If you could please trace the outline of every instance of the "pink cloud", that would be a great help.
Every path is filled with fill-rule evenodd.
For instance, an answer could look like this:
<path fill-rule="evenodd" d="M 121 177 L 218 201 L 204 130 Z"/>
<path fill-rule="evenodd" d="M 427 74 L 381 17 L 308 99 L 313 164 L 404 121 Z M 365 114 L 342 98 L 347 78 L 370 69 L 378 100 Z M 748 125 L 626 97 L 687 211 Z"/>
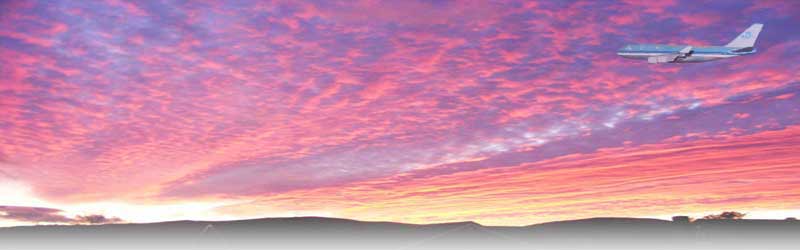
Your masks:
<path fill-rule="evenodd" d="M 711 25 L 718 23 L 721 19 L 720 17 L 714 14 L 685 14 L 678 17 L 684 23 L 696 27 L 703 27 Z"/>

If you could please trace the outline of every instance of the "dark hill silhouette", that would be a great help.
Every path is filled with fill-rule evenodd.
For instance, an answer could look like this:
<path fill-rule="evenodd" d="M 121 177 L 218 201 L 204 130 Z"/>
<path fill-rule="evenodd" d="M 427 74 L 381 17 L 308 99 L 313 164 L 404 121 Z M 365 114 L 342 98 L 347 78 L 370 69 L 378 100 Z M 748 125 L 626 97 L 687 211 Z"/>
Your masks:
<path fill-rule="evenodd" d="M 519 227 L 504 227 L 484 226 L 474 222 L 464 222 L 433 224 L 410 224 L 387 222 L 372 222 L 320 217 L 297 217 L 293 218 L 271 218 L 229 221 L 178 221 L 137 224 L 78 225 L 25 226 L 0 229 L 0 249 L 207 249 L 412 249 L 645 249 L 794 249 L 800 242 L 800 222 L 789 220 L 699 220 L 689 223 L 681 223 L 652 219 L 620 218 L 597 218 L 555 222 Z"/>

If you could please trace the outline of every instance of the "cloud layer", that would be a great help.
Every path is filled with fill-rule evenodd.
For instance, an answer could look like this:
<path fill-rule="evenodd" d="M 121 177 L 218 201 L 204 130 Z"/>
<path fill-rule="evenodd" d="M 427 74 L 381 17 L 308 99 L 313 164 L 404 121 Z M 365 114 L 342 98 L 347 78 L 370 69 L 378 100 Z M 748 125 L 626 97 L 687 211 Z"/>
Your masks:
<path fill-rule="evenodd" d="M 766 159 L 789 145 L 778 139 L 749 144 L 777 134 L 789 139 L 798 134 L 799 110 L 800 5 L 790 1 L 715 1 L 704 5 L 679 0 L 644 3 L 637 1 L 539 1 L 462 3 L 419 1 L 376 2 L 370 1 L 244 1 L 232 3 L 161 1 L 132 2 L 112 1 L 0 2 L 0 135 L 0 175 L 29 184 L 39 198 L 63 204 L 116 200 L 141 204 L 241 198 L 243 205 L 223 208 L 235 216 L 264 216 L 308 209 L 350 217 L 411 221 L 469 219 L 506 223 L 521 213 L 530 222 L 589 215 L 578 210 L 605 209 L 617 198 L 636 208 L 616 210 L 615 214 L 633 216 L 687 209 L 690 204 L 748 205 L 789 209 L 782 200 L 800 189 L 796 177 L 781 184 L 745 185 L 732 194 L 716 179 L 723 173 L 705 166 L 733 164 L 739 178 L 760 177 L 762 170 L 778 175 L 789 170 Z M 765 23 L 756 55 L 702 64 L 653 65 L 617 58 L 614 51 L 627 43 L 724 44 L 753 22 Z M 708 196 L 673 198 L 701 180 L 710 181 Z M 719 155 L 721 159 L 698 155 L 685 159 L 657 151 L 670 149 Z M 436 204 L 464 204 L 469 201 L 489 205 L 450 212 Z M 626 168 L 630 161 L 647 167 L 644 173 Z M 560 190 L 555 180 L 566 180 L 574 190 Z M 560 210 L 556 198 L 579 207 Z M 369 198 L 343 202 L 361 192 Z M 603 199 L 585 199 L 586 194 L 609 195 Z M 432 206 L 428 215 L 408 213 Z M 550 183 L 546 186 L 524 186 L 528 181 Z M 521 179 L 506 182 L 505 170 Z M 668 189 L 643 188 L 665 182 Z M 781 164 L 799 160 L 787 154 Z M 598 185 L 602 191 L 581 193 Z M 639 209 L 643 203 L 654 209 Z"/>
<path fill-rule="evenodd" d="M 308 190 L 300 190 L 267 197 L 259 201 L 221 208 L 228 212 L 250 215 L 272 210 L 287 211 L 334 211 L 345 216 L 368 220 L 399 220 L 419 223 L 472 220 L 490 224 L 524 225 L 549 221 L 602 216 L 629 216 L 633 214 L 668 215 L 680 211 L 684 213 L 700 213 L 731 208 L 745 210 L 781 210 L 798 208 L 800 191 L 797 187 L 798 180 L 794 173 L 799 166 L 795 153 L 800 147 L 800 127 L 794 126 L 783 130 L 737 137 L 728 134 L 698 135 L 693 140 L 678 137 L 654 144 L 608 148 L 587 154 L 575 154 L 532 163 L 523 163 L 501 168 L 489 168 L 420 177 L 413 171 L 407 174 L 340 186 Z"/>
<path fill-rule="evenodd" d="M 103 215 L 79 215 L 74 218 L 71 218 L 61 215 L 62 210 L 52 208 L 13 206 L 0 206 L 0 219 L 11 220 L 20 222 L 43 223 L 64 223 L 87 224 L 105 224 L 122 222 L 121 219 L 114 217 L 108 218 Z"/>

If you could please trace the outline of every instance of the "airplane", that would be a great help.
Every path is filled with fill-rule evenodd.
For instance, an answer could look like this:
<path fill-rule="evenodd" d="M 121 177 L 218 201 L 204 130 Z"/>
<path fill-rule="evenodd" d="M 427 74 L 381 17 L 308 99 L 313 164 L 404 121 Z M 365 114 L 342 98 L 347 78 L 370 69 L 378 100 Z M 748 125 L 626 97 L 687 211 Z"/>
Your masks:
<path fill-rule="evenodd" d="M 702 46 L 680 45 L 640 44 L 629 44 L 618 50 L 617 54 L 625 58 L 636 59 L 645 59 L 650 63 L 686 63 L 703 62 L 739 56 L 752 54 L 757 51 L 754 47 L 757 38 L 764 25 L 760 23 L 755 23 L 726 45 L 722 46 Z"/>

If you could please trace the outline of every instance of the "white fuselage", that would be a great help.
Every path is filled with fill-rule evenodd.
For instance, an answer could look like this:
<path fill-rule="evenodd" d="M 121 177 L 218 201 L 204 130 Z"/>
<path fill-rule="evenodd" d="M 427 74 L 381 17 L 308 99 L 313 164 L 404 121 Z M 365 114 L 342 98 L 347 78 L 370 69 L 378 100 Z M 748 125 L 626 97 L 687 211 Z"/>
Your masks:
<path fill-rule="evenodd" d="M 680 54 L 680 50 L 689 46 L 683 45 L 662 45 L 642 44 L 640 45 L 627 45 L 619 50 L 617 54 L 625 58 L 646 60 L 654 57 L 675 55 L 675 59 L 668 62 L 671 63 L 679 63 L 702 62 L 715 60 L 733 57 L 755 53 L 755 49 L 748 49 L 724 47 L 720 46 L 696 47 L 692 47 L 691 52 L 684 54 Z"/>

